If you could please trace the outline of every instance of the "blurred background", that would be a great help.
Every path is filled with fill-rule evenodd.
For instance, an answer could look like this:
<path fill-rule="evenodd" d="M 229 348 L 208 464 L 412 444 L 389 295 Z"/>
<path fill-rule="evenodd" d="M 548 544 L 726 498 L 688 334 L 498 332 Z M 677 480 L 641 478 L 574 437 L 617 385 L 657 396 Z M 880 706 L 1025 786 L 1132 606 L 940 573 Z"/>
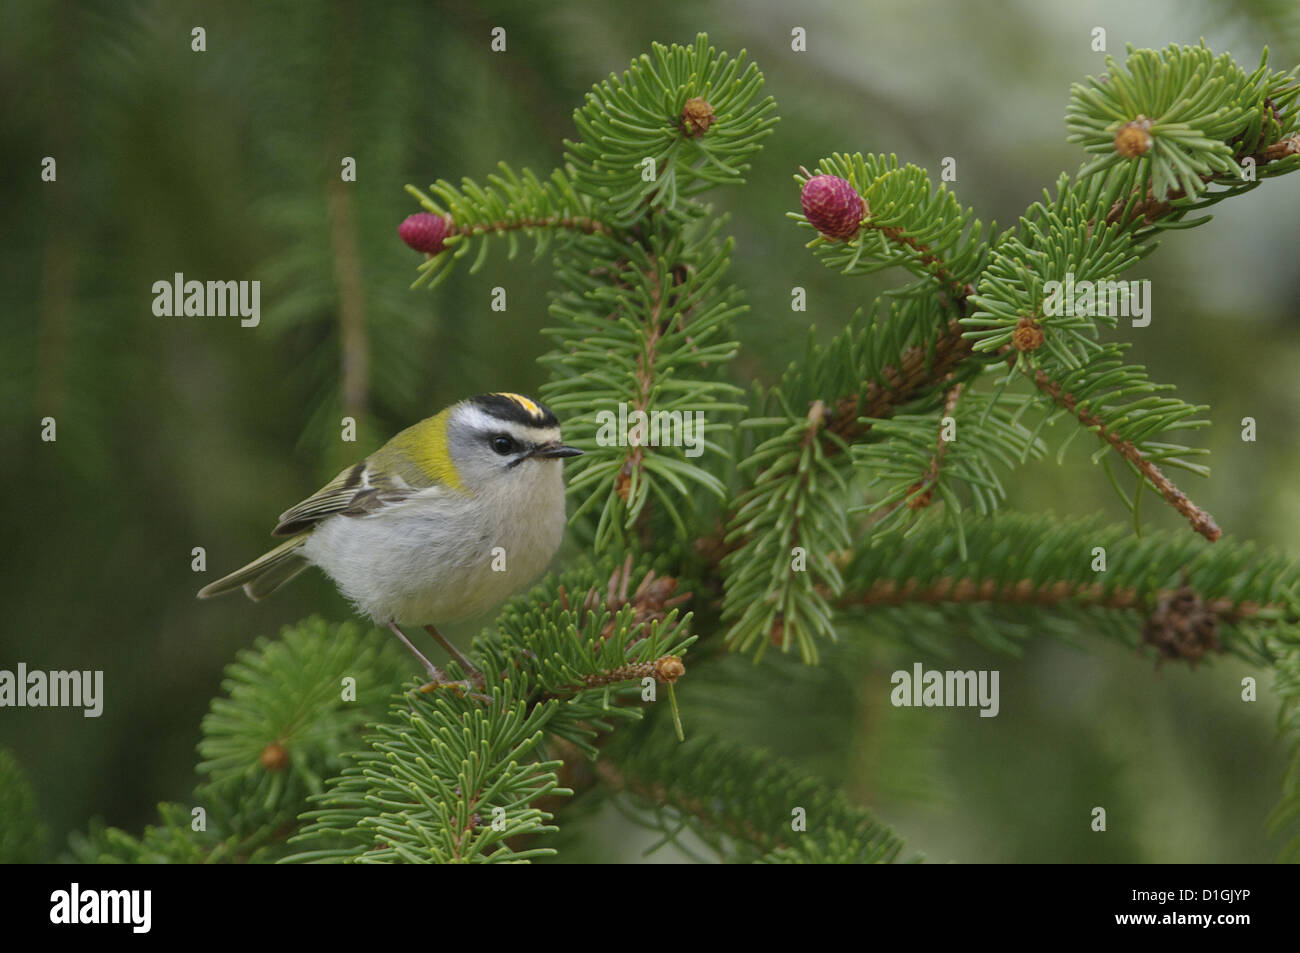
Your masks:
<path fill-rule="evenodd" d="M 1083 155 L 1063 139 L 1069 84 L 1105 70 L 1089 31 L 1104 26 L 1109 50 L 1205 41 L 1252 69 L 1267 43 L 1274 67 L 1300 63 L 1300 17 L 1293 3 L 868 2 L 864 3 L 691 2 L 650 4 L 39 2 L 9 0 L 0 9 L 0 185 L 5 228 L 0 235 L 0 486 L 4 518 L 0 565 L 0 668 L 104 669 L 106 706 L 98 720 L 69 709 L 0 709 L 0 740 L 25 768 L 50 831 L 51 857 L 94 815 L 138 833 L 162 799 L 185 800 L 193 784 L 199 724 L 235 651 L 312 612 L 347 619 L 350 608 L 315 572 L 267 602 L 194 600 L 196 588 L 263 551 L 274 516 L 402 427 L 471 392 L 537 389 L 549 284 L 547 262 L 507 261 L 500 246 L 476 276 L 462 268 L 436 293 L 409 290 L 420 257 L 398 241 L 396 225 L 417 207 L 402 185 L 487 175 L 501 159 L 545 173 L 558 162 L 585 90 L 657 42 L 688 42 L 702 29 L 721 50 L 747 49 L 763 71 L 782 120 L 755 162 L 748 187 L 714 195 L 737 239 L 733 277 L 749 293 L 736 379 L 773 381 L 812 320 L 827 337 L 899 275 L 854 282 L 836 278 L 801 248 L 808 237 L 784 215 L 799 204 L 792 173 L 833 151 L 889 152 L 934 171 L 944 155 L 958 159 L 957 196 L 1005 226 Z M 934 861 L 1271 861 L 1281 844 L 1265 830 L 1286 762 L 1266 673 L 1256 705 L 1242 704 L 1237 662 L 1160 669 L 1107 642 L 1030 641 L 1023 661 L 985 656 L 955 632 L 951 667 L 1002 669 L 1000 717 L 888 706 L 889 673 L 916 659 L 846 630 L 851 645 L 807 671 L 791 659 L 733 660 L 682 685 L 685 719 L 785 754 L 847 789 Z M 1179 481 L 1231 534 L 1300 552 L 1299 298 L 1300 177 L 1287 177 L 1216 208 L 1213 224 L 1171 237 L 1128 277 L 1153 280 L 1154 321 L 1132 339 L 1131 359 L 1212 410 L 1213 427 L 1188 438 L 1212 450 L 1213 478 Z M 1126 518 L 1083 439 L 1065 457 L 1018 471 L 1011 486 L 1018 507 Z M 152 284 L 179 271 L 188 279 L 261 280 L 261 325 L 242 329 L 237 318 L 155 317 Z M 571 859 L 637 860 L 648 837 L 609 810 L 573 821 Z M 1180 527 L 1177 515 L 1147 506 L 1147 525 Z M 808 315 L 789 312 L 792 286 L 808 288 Z M 1108 807 L 1109 832 L 1089 832 L 1092 806 Z M 357 418 L 357 443 L 339 441 L 339 418 Z M 58 442 L 40 442 L 40 418 L 56 417 Z M 493 286 L 509 288 L 509 311 L 490 310 Z M 1258 420 L 1258 442 L 1240 441 L 1241 417 Z M 791 27 L 807 29 L 808 52 L 790 51 Z M 507 29 L 507 53 L 489 51 L 494 26 Z M 57 158 L 57 182 L 40 181 L 42 157 Z M 340 182 L 342 157 L 356 158 L 357 182 Z M 206 548 L 209 573 L 191 571 L 193 547 Z M 191 52 L 193 27 L 206 29 L 206 53 Z"/>

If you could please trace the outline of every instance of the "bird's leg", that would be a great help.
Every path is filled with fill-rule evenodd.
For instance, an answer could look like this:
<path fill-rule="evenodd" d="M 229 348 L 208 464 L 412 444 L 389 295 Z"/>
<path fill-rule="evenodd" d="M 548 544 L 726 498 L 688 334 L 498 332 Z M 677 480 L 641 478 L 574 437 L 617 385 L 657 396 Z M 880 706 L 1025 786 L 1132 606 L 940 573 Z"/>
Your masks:
<path fill-rule="evenodd" d="M 394 621 L 390 620 L 387 625 L 416 657 L 421 663 L 435 683 L 442 684 L 449 682 L 444 674 L 430 661 L 422 654 L 397 626 Z"/>
<path fill-rule="evenodd" d="M 420 661 L 430 676 L 431 681 L 420 687 L 419 691 L 426 693 L 441 688 L 447 688 L 479 701 L 491 703 L 492 699 L 485 695 L 472 691 L 474 687 L 483 688 L 485 681 L 481 673 L 471 665 L 470 668 L 472 681 L 452 681 L 435 665 L 426 658 L 410 641 L 392 620 L 386 624 Z"/>
<path fill-rule="evenodd" d="M 432 625 L 424 625 L 425 629 L 452 657 L 456 659 L 469 677 L 481 689 L 485 684 L 485 679 L 483 675 L 471 661 L 465 656 Z"/>

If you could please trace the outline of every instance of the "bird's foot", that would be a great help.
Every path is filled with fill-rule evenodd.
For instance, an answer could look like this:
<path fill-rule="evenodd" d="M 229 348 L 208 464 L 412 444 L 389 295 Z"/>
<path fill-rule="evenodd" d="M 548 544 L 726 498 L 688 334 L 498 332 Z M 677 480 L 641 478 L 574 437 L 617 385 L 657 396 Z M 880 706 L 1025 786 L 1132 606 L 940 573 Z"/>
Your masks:
<path fill-rule="evenodd" d="M 417 692 L 426 693 L 438 690 L 448 690 L 463 698 L 468 698 L 486 703 L 491 703 L 493 699 L 489 696 L 473 689 L 477 688 L 481 689 L 485 687 L 485 682 L 480 674 L 479 679 L 475 681 L 467 680 L 452 681 L 440 674 L 436 679 L 418 687 Z"/>

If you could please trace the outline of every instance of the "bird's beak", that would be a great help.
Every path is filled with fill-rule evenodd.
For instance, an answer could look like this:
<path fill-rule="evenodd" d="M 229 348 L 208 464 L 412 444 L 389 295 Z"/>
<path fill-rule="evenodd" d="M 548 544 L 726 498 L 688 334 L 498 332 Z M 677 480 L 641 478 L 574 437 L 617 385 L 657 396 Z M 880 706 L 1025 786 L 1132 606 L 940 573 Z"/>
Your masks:
<path fill-rule="evenodd" d="M 544 458 L 561 458 L 581 455 L 584 451 L 580 449 L 556 442 L 540 445 L 533 451 L 533 456 Z"/>

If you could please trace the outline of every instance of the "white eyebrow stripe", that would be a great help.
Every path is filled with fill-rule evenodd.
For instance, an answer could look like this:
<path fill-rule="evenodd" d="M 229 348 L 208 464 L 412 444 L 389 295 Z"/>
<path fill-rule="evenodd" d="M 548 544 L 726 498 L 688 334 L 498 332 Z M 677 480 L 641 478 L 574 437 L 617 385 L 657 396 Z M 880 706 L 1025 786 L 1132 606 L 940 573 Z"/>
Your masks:
<path fill-rule="evenodd" d="M 497 431 L 508 433 L 519 441 L 525 443 L 543 444 L 560 441 L 561 437 L 559 428 L 543 428 L 519 425 L 514 423 L 498 421 Z"/>

